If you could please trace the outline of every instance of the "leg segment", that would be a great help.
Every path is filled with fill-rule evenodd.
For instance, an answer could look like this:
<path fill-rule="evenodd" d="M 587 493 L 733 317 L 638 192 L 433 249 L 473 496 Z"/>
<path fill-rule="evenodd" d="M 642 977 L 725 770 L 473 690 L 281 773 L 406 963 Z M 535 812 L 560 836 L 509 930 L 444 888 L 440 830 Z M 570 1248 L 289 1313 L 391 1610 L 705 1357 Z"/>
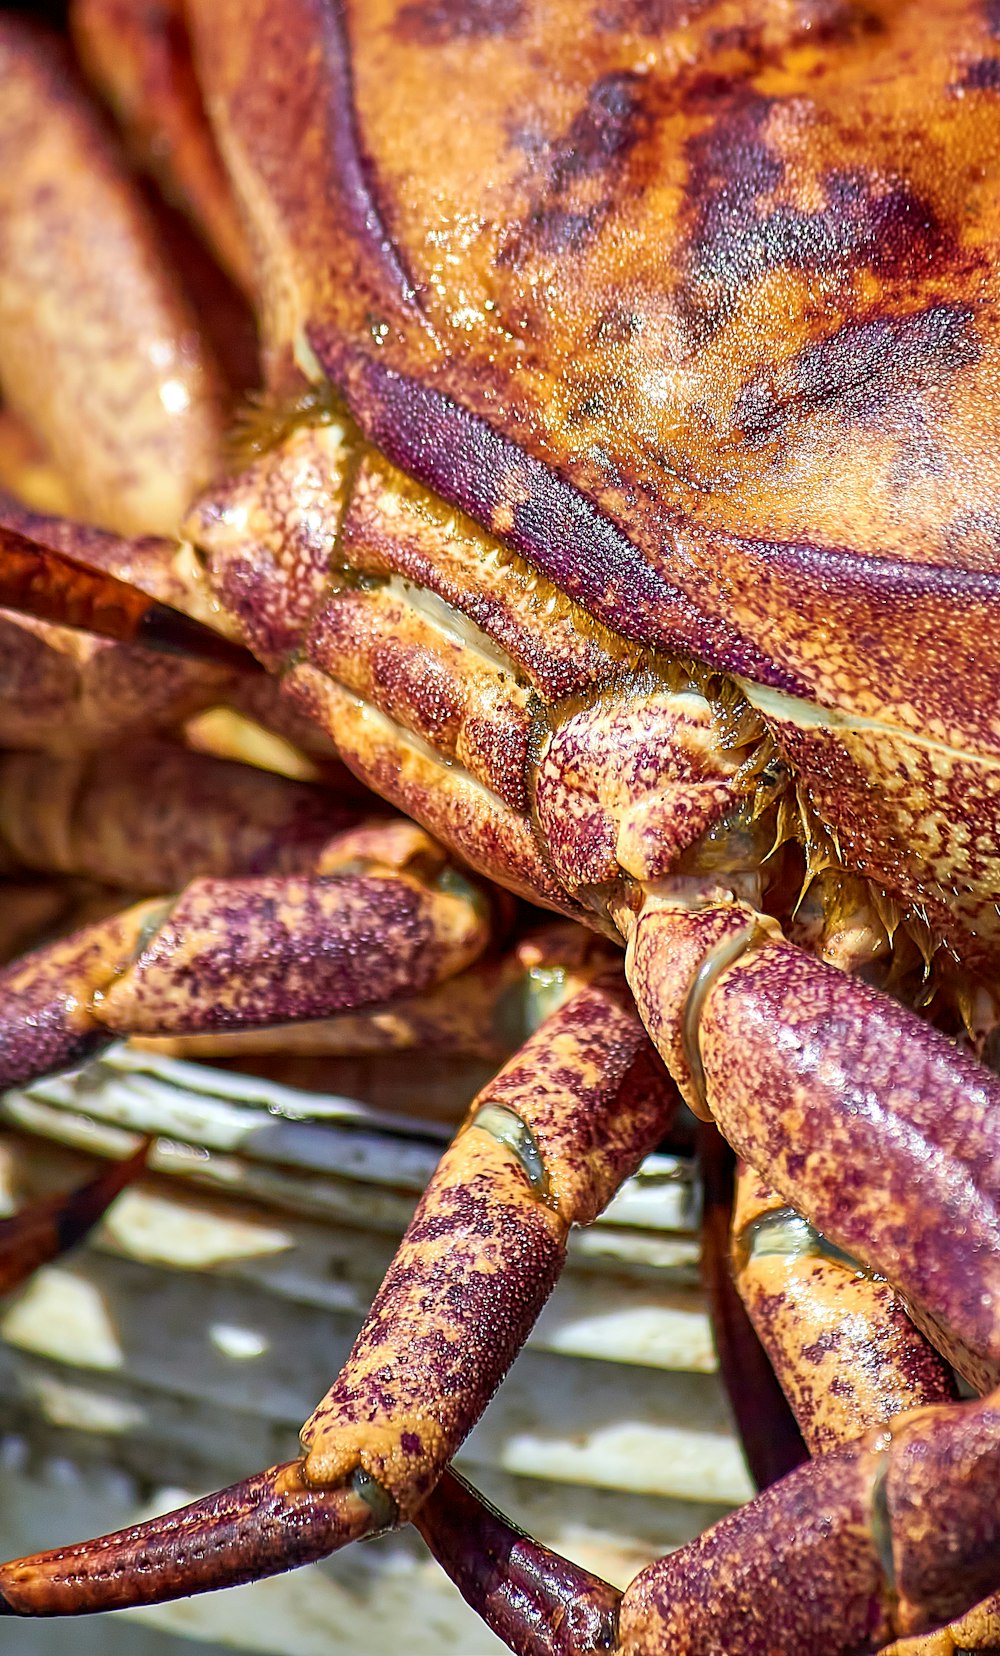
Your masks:
<path fill-rule="evenodd" d="M 621 920 L 629 935 L 626 970 L 646 1026 L 687 1097 L 701 1111 L 708 1105 L 732 1146 L 834 1245 L 886 1277 L 905 1298 L 919 1324 L 983 1391 L 993 1383 L 1000 1357 L 1000 1083 L 950 1040 L 881 994 L 775 937 L 774 923 L 737 904 L 693 910 L 655 900 Z"/>
<path fill-rule="evenodd" d="M 814 1453 L 828 1452 L 854 1440 L 874 1424 L 888 1423 L 903 1410 L 952 1402 L 956 1394 L 950 1371 L 908 1318 L 887 1284 L 862 1272 L 835 1253 L 804 1219 L 792 1213 L 749 1169 L 741 1172 L 733 1250 L 736 1280 Z M 950 1656 L 954 1651 L 995 1649 L 1000 1635 L 1000 1598 L 993 1596 L 952 1626 L 892 1647 L 899 1656 Z"/>
<path fill-rule="evenodd" d="M 0 841 L 22 867 L 82 877 L 149 894 L 177 889 L 194 876 L 222 879 L 265 874 L 315 873 L 326 868 L 325 858 L 337 836 L 359 821 L 359 809 L 344 805 L 329 789 L 292 782 L 239 764 L 189 752 L 175 744 L 146 738 L 62 759 L 31 753 L 0 754 Z"/>
<path fill-rule="evenodd" d="M 330 841 L 317 874 L 227 881 L 196 880 L 173 901 L 144 903 L 39 950 L 0 973 L 0 1084 L 6 1085 L 78 1062 L 121 1034 L 195 1031 L 316 1017 L 417 993 L 466 967 L 481 952 L 490 935 L 490 910 L 422 831 L 402 822 L 353 830 Z"/>
<path fill-rule="evenodd" d="M 219 664 L 235 670 L 250 671 L 256 665 L 249 653 L 189 614 L 152 599 L 136 587 L 78 560 L 72 553 L 52 548 L 5 526 L 0 532 L 0 603 L 58 625 L 87 630 L 109 640 L 192 658 L 196 661 Z"/>
<path fill-rule="evenodd" d="M 557 1007 L 614 962 L 615 952 L 593 934 L 571 923 L 553 923 L 522 938 L 498 960 L 486 959 L 423 995 L 411 997 L 388 1008 L 298 1024 L 203 1036 L 139 1039 L 132 1044 L 170 1056 L 198 1059 L 225 1056 L 244 1057 L 263 1053 L 315 1057 L 359 1056 L 416 1050 L 439 1057 L 461 1056 L 499 1065 L 509 1057 Z"/>
<path fill-rule="evenodd" d="M 680 1649 L 750 1655 L 763 1649 L 795 1650 L 801 1656 L 848 1656 L 880 1648 L 897 1632 L 918 1632 L 953 1619 L 994 1587 L 1000 1572 L 1000 1524 L 996 1514 L 995 1481 L 1000 1459 L 1000 1411 L 994 1398 L 958 1408 L 916 1410 L 877 1430 L 859 1444 L 807 1464 L 677 1554 L 643 1572 L 623 1596 L 621 1626 L 621 1656 L 660 1656 Z"/>
<path fill-rule="evenodd" d="M 0 604 L 9 607 L 0 617 L 0 741 L 6 747 L 62 753 L 113 742 L 129 731 L 172 726 L 228 698 L 258 672 L 254 661 L 234 643 L 196 619 L 203 595 L 196 580 L 187 581 L 176 545 L 149 537 L 128 539 L 30 511 L 0 496 Z M 85 626 L 104 627 L 111 637 L 80 629 Z M 167 653 L 172 646 L 191 655 Z"/>
<path fill-rule="evenodd" d="M 650 1049 L 620 979 L 614 975 L 586 987 L 549 1019 L 476 1101 L 465 1129 L 447 1151 L 422 1200 L 345 1368 L 303 1431 L 304 1459 L 170 1517 L 103 1541 L 54 1553 L 0 1570 L 0 1587 L 12 1614 L 55 1614 L 149 1602 L 280 1570 L 417 1511 L 498 1385 L 558 1277 L 570 1225 L 589 1222 L 667 1129 L 678 1100 Z"/>
<path fill-rule="evenodd" d="M 53 1259 L 82 1239 L 102 1217 L 117 1195 L 143 1171 L 149 1147 L 144 1144 L 131 1157 L 111 1164 L 90 1181 L 68 1196 L 60 1195 L 38 1199 L 14 1216 L 0 1221 L 0 1293 L 9 1293 L 41 1265 Z"/>
<path fill-rule="evenodd" d="M 806 1459 L 808 1452 L 764 1346 L 732 1279 L 729 1248 L 733 1206 L 732 1196 L 734 1161 L 732 1153 L 712 1124 L 702 1124 L 699 1146 L 703 1180 L 702 1274 L 720 1369 L 750 1472 L 758 1488 L 765 1488 Z"/>
<path fill-rule="evenodd" d="M 157 175 L 169 200 L 180 201 L 205 231 L 214 252 L 231 277 L 249 295 L 253 290 L 253 263 L 214 138 L 206 119 L 186 37 L 183 0 L 151 8 L 137 8 L 127 0 L 77 0 L 71 10 L 74 39 L 87 72 L 113 108 L 144 165 Z"/>
<path fill-rule="evenodd" d="M 454 1492 L 444 1482 L 425 1505 L 417 1522 L 431 1549 L 468 1600 L 519 1656 L 586 1656 L 606 1650 L 622 1656 L 760 1656 L 762 1652 L 795 1652 L 797 1656 L 860 1656 L 880 1650 L 895 1633 L 931 1627 L 953 1617 L 1000 1575 L 1000 1533 L 992 1487 L 1000 1457 L 1000 1414 L 992 1399 L 979 1405 L 913 1411 L 857 1444 L 807 1463 L 692 1543 L 642 1572 L 622 1595 L 616 1630 L 609 1587 L 528 1539 L 466 1489 L 454 1514 L 447 1509 Z M 989 1603 L 962 1617 L 944 1637 L 948 1642 L 893 1646 L 893 1656 L 942 1656 L 961 1649 L 959 1631 L 982 1648 L 996 1622 Z M 598 1606 L 597 1636 L 575 1644 L 562 1640 L 562 1616 L 578 1602 Z M 495 1577 L 497 1562 L 510 1562 L 514 1585 L 501 1589 Z"/>
<path fill-rule="evenodd" d="M 536 1542 L 489 1505 L 472 1487 L 452 1471 L 446 1471 L 413 1520 L 428 1546 L 476 1613 L 520 1656 L 587 1656 L 616 1651 L 619 1590 Z"/>
<path fill-rule="evenodd" d="M 0 310 L 0 371 L 5 397 L 42 440 L 67 480 L 80 516 L 126 533 L 172 533 L 195 490 L 217 467 L 221 428 L 221 387 L 190 310 L 164 269 L 161 247 L 131 181 L 101 122 L 77 87 L 72 69 L 59 44 L 7 16 L 0 27 L 0 232 L 4 273 Z"/>
<path fill-rule="evenodd" d="M 751 1169 L 740 1170 L 732 1240 L 733 1271 L 738 1289 L 813 1454 L 829 1452 L 910 1408 L 954 1402 L 957 1393 L 950 1369 L 911 1321 L 887 1282 L 864 1271 L 838 1253 L 816 1229 L 769 1190 Z"/>

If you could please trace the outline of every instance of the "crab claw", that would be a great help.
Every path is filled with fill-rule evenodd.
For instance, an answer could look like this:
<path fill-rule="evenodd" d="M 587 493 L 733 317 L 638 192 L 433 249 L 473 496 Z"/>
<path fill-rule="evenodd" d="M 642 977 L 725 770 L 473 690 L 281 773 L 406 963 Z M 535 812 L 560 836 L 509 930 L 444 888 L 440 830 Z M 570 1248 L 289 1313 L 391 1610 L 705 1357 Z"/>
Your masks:
<path fill-rule="evenodd" d="M 347 1543 L 383 1529 L 393 1522 L 394 1509 L 379 1489 L 369 1491 L 363 1473 L 339 1489 L 312 1490 L 304 1480 L 301 1460 L 278 1465 L 178 1510 L 88 1542 L 37 1555 L 0 1567 L 0 1615 L 20 1616 L 81 1614 L 160 1602 L 211 1589 L 238 1585 L 315 1561 Z"/>

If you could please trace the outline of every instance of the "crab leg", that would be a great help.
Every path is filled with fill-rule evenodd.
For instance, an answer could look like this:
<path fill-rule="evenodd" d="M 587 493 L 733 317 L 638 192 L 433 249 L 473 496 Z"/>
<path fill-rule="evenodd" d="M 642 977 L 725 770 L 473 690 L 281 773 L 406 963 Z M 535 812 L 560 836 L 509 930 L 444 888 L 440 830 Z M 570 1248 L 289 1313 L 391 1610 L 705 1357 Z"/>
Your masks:
<path fill-rule="evenodd" d="M 471 1491 L 463 1490 L 457 1515 L 448 1509 L 454 1491 L 441 1487 L 424 1506 L 418 1521 L 426 1540 L 467 1599 L 520 1656 L 590 1656 L 601 1649 L 622 1656 L 672 1656 L 681 1651 L 707 1656 L 751 1656 L 795 1650 L 797 1656 L 861 1656 L 881 1649 L 891 1637 L 954 1621 L 948 1636 L 988 1637 L 996 1615 L 989 1601 L 964 1615 L 966 1607 L 993 1587 L 1000 1572 L 1000 1527 L 996 1518 L 995 1484 L 1000 1456 L 1000 1411 L 994 1398 L 979 1404 L 914 1410 L 856 1444 L 807 1463 L 681 1550 L 642 1571 L 621 1597 L 616 1633 L 611 1588 L 526 1538 Z M 566 1635 L 564 1616 L 576 1604 L 599 1606 L 600 1621 L 576 1644 Z M 894 1646 L 894 1656 L 918 1656 L 939 1647 Z M 511 1567 L 512 1583 L 502 1589 L 496 1580 L 498 1563 Z M 965 1647 L 947 1642 L 941 1652 Z"/>
<path fill-rule="evenodd" d="M 746 1167 L 740 1172 L 732 1238 L 733 1267 L 737 1287 L 784 1389 L 812 1454 L 822 1454 L 860 1437 L 868 1429 L 908 1409 L 953 1402 L 958 1394 L 949 1368 L 908 1317 L 888 1283 L 860 1270 Z"/>
<path fill-rule="evenodd" d="M 247 671 L 255 666 L 248 652 L 191 616 L 147 597 L 136 588 L 65 553 L 47 547 L 4 527 L 0 531 L 0 604 L 76 629 L 88 629 L 116 641 L 183 655 Z"/>
<path fill-rule="evenodd" d="M 702 1253 L 701 1268 L 720 1371 L 751 1474 L 758 1489 L 768 1486 L 807 1458 L 807 1448 L 755 1326 L 734 1283 L 730 1262 L 734 1157 L 714 1126 L 705 1123 L 700 1130 L 699 1148 L 703 1182 Z"/>
<path fill-rule="evenodd" d="M 284 1569 L 301 1560 L 303 1545 L 316 1557 L 358 1534 L 409 1518 L 426 1497 L 499 1384 L 559 1275 L 570 1225 L 590 1222 L 670 1124 L 678 1099 L 651 1051 L 618 974 L 596 980 L 555 1013 L 475 1101 L 465 1128 L 441 1160 L 342 1372 L 303 1430 L 304 1459 L 169 1517 L 94 1544 L 64 1550 L 0 1570 L 0 1587 L 11 1614 L 55 1614 L 149 1602 Z"/>
<path fill-rule="evenodd" d="M 479 1616 L 520 1656 L 586 1656 L 616 1649 L 618 1609 L 622 1595 L 616 1588 L 535 1541 L 489 1505 L 475 1489 L 452 1471 L 446 1471 L 413 1520 L 435 1557 Z"/>
<path fill-rule="evenodd" d="M 322 1016 L 420 991 L 467 966 L 483 948 L 491 932 L 489 910 L 422 831 L 400 822 L 355 830 L 334 838 L 315 873 L 229 881 L 195 880 L 174 900 L 145 902 L 37 951 L 0 973 L 0 1084 L 8 1084 L 83 1060 L 121 1033 L 183 1032 Z"/>
<path fill-rule="evenodd" d="M 498 960 L 484 960 L 422 996 L 414 996 L 387 1009 L 347 1014 L 331 1019 L 224 1034 L 137 1040 L 132 1044 L 170 1056 L 193 1058 L 278 1053 L 312 1057 L 355 1056 L 417 1049 L 440 1056 L 463 1056 L 500 1064 L 528 1038 L 545 1016 L 612 962 L 614 952 L 581 926 L 555 923 L 521 939 Z"/>
<path fill-rule="evenodd" d="M 31 753 L 0 754 L 0 841 L 21 866 L 78 876 L 156 894 L 178 887 L 193 875 L 222 879 L 253 874 L 310 874 L 324 871 L 337 835 L 359 823 L 360 811 L 326 788 L 293 782 L 236 763 L 189 752 L 174 743 L 148 738 L 62 759 Z M 135 792 L 135 777 L 143 778 L 142 797 Z"/>
<path fill-rule="evenodd" d="M 0 755 L 0 845 L 20 868 L 63 873 L 152 894 L 179 887 L 193 874 L 224 880 L 243 875 L 334 872 L 336 835 L 358 821 L 361 804 L 328 788 L 302 784 L 148 738 L 62 759 L 30 753 Z M 612 959 L 614 951 L 580 927 L 562 923 L 523 940 L 514 952 L 383 1012 L 349 1014 L 329 1020 L 254 1030 L 236 1029 L 155 1041 L 158 1047 L 193 1054 L 283 1050 L 327 1054 L 381 1051 L 419 1046 L 503 1061 L 551 1006 Z M 140 798 L 133 784 L 137 774 L 144 779 Z"/>
<path fill-rule="evenodd" d="M 0 1293 L 10 1292 L 37 1269 L 81 1240 L 101 1218 L 119 1193 L 141 1173 L 145 1167 L 149 1146 L 144 1142 L 132 1156 L 110 1164 L 92 1179 L 72 1193 L 40 1198 L 13 1216 L 0 1221 Z"/>
<path fill-rule="evenodd" d="M 794 1649 L 803 1656 L 838 1656 L 880 1648 L 896 1631 L 916 1632 L 953 1618 L 994 1586 L 1000 1570 L 1000 1536 L 996 1519 L 995 1482 L 1000 1453 L 1000 1415 L 993 1399 L 959 1409 L 925 1409 L 900 1417 L 858 1445 L 807 1464 L 679 1553 L 645 1570 L 628 1589 L 621 1604 L 620 1647 L 623 1656 L 660 1656 L 678 1649 L 726 1650 L 736 1656 L 773 1648 Z"/>
<path fill-rule="evenodd" d="M 112 644 L 95 637 L 0 611 L 0 742 L 1 746 L 41 749 L 59 753 L 73 752 L 83 746 L 115 741 L 138 730 L 172 727 L 227 698 L 234 679 L 230 669 L 125 645 Z"/>
<path fill-rule="evenodd" d="M 66 752 L 113 739 L 134 727 L 173 727 L 204 714 L 235 706 L 251 722 L 249 731 L 238 724 L 235 747 L 264 727 L 292 746 L 287 758 L 301 770 L 331 774 L 336 754 L 331 742 L 294 712 L 252 657 L 219 628 L 226 624 L 189 547 L 150 536 L 123 537 L 34 510 L 0 494 L 0 528 L 22 539 L 10 543 L 40 554 L 56 577 L 49 588 L 32 577 L 29 602 L 58 625 L 21 612 L 0 612 L 0 739 L 3 745 Z M 117 617 L 139 616 L 143 646 L 71 628 L 65 608 L 74 585 L 60 553 L 138 589 L 125 604 L 101 603 L 102 586 L 94 581 L 88 620 L 111 626 Z M 0 555 L 0 599 L 23 599 L 23 583 Z M 335 765 L 338 782 L 358 793 L 359 785 L 341 765 Z M 199 743 L 218 746 L 218 729 L 198 732 Z M 187 655 L 165 653 L 182 645 Z M 312 756 L 303 761 L 296 748 Z"/>
<path fill-rule="evenodd" d="M 66 479 L 81 515 L 124 532 L 171 532 L 195 490 L 216 469 L 221 431 L 221 392 L 217 373 L 179 290 L 164 272 L 158 239 L 103 125 L 75 84 L 63 50 L 50 38 L 6 16 L 0 25 L 0 232 L 4 274 L 0 300 L 0 379 L 11 405 L 41 439 Z"/>
<path fill-rule="evenodd" d="M 183 0 L 173 0 L 154 9 L 138 8 L 128 0 L 77 0 L 70 11 L 73 37 L 85 69 L 120 118 L 133 150 L 158 178 L 169 199 L 179 200 L 204 227 L 217 258 L 235 282 L 248 294 L 253 292 L 253 264 L 214 139 L 204 113 L 186 36 Z"/>
<path fill-rule="evenodd" d="M 841 1258 L 749 1170 L 742 1172 L 733 1246 L 739 1285 L 796 1408 L 798 1420 L 814 1452 L 840 1447 L 907 1408 L 950 1402 L 955 1391 L 944 1365 L 905 1316 L 886 1285 L 863 1275 Z M 524 1535 L 459 1479 L 442 1480 L 415 1520 L 432 1551 L 478 1614 L 521 1656 L 584 1656 L 595 1650 L 622 1651 L 617 1638 L 619 1592 Z M 786 1630 L 788 1605 L 779 1606 L 768 1640 L 737 1647 L 721 1618 L 711 1638 L 697 1639 L 679 1609 L 671 1645 L 651 1614 L 635 1652 L 804 1649 L 828 1650 L 837 1635 L 838 1606 L 830 1597 L 830 1625 L 815 1628 L 815 1645 L 800 1644 L 801 1630 Z M 942 1653 L 987 1639 L 996 1622 L 995 1600 L 986 1602 L 954 1627 L 955 1644 L 941 1645 Z M 754 1437 L 766 1442 L 776 1424 L 781 1443 L 784 1424 L 758 1398 L 750 1424 Z M 710 1216 L 722 1208 L 720 1159 L 709 1154 L 706 1191 Z M 896 1656 L 934 1656 L 935 1642 L 921 1640 L 900 1648 Z M 688 1590 L 681 1553 L 672 1565 L 681 1607 Z M 626 1594 L 626 1628 L 636 1588 Z M 742 1379 L 748 1389 L 756 1385 L 753 1371 Z M 782 1557 L 769 1566 L 780 1580 Z M 798 1520 L 789 1513 L 785 1534 Z M 729 1557 L 718 1565 L 725 1579 Z M 743 1535 L 733 1545 L 737 1561 Z"/>
<path fill-rule="evenodd" d="M 908 1409 L 952 1402 L 957 1393 L 949 1370 L 908 1318 L 887 1284 L 859 1271 L 850 1260 L 839 1257 L 805 1220 L 795 1214 L 748 1169 L 741 1170 L 732 1253 L 737 1282 L 814 1454 L 829 1452 Z M 1000 1623 L 1000 1596 L 995 1595 L 938 1635 L 921 1636 L 893 1649 L 908 1656 L 944 1656 L 957 1649 L 978 1649 L 995 1644 Z"/>
<path fill-rule="evenodd" d="M 892 1001 L 781 939 L 773 922 L 736 902 L 695 910 L 655 897 L 621 919 L 628 936 L 627 974 L 648 1031 L 689 1101 L 703 1113 L 708 1105 L 732 1146 L 834 1245 L 887 1278 L 906 1299 L 915 1319 L 974 1382 L 987 1390 L 1000 1362 L 1000 1190 L 1000 1084 L 956 1044 Z"/>
<path fill-rule="evenodd" d="M 5 746 L 68 752 L 114 738 L 131 728 L 171 726 L 228 698 L 256 664 L 231 641 L 198 622 L 214 613 L 195 580 L 190 580 L 177 544 L 151 537 L 126 538 L 27 509 L 7 497 L 0 497 L 0 604 L 18 606 L 0 613 L 0 738 Z M 119 631 L 117 641 L 78 628 L 97 621 Z M 166 654 L 171 642 L 191 655 Z M 26 601 L 38 614 L 22 614 Z M 193 614 L 177 614 L 178 603 Z"/>

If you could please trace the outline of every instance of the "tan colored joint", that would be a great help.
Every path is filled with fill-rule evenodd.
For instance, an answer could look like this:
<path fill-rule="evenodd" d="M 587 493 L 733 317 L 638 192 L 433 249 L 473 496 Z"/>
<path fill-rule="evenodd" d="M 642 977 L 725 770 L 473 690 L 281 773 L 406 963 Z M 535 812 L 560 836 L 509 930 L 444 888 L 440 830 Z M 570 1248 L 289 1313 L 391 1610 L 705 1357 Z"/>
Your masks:
<path fill-rule="evenodd" d="M 745 1263 L 767 1256 L 776 1256 L 788 1259 L 817 1258 L 840 1265 L 858 1276 L 868 1276 L 872 1274 L 851 1255 L 838 1247 L 814 1227 L 811 1222 L 795 1209 L 787 1205 L 771 1209 L 753 1218 L 733 1237 L 733 1253 Z"/>

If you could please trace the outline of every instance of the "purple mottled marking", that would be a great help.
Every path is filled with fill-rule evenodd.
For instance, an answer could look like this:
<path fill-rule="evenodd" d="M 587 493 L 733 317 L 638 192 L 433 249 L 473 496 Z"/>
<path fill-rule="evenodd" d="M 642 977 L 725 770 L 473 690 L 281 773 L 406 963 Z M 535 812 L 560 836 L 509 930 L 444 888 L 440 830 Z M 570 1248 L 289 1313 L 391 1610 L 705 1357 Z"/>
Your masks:
<path fill-rule="evenodd" d="M 784 267 L 853 280 L 859 267 L 868 267 L 881 276 L 903 276 L 915 266 L 941 269 L 956 249 L 953 234 L 941 224 L 931 207 L 903 181 L 888 187 L 861 172 L 834 172 L 825 177 L 826 205 L 812 212 L 781 201 L 761 209 L 760 201 L 770 201 L 784 179 L 784 160 L 767 145 L 761 133 L 775 103 L 737 81 L 725 86 L 716 82 L 707 89 L 695 81 L 687 98 L 708 109 L 722 108 L 710 126 L 687 143 L 688 191 L 694 214 L 687 258 L 687 274 L 680 296 L 693 339 L 704 340 L 730 319 L 743 291 L 769 272 Z"/>
<path fill-rule="evenodd" d="M 970 1349 L 995 1360 L 1000 1344 L 1000 1082 L 954 1043 L 879 992 L 785 944 L 765 951 L 755 964 L 722 980 L 710 1003 L 713 1032 L 724 1029 L 730 1049 L 740 1054 L 741 1072 L 714 1091 L 718 1048 L 709 1043 L 708 1086 L 721 1128 L 739 1154 L 755 1166 L 766 1166 L 773 1186 L 795 1207 L 808 1212 L 821 1232 L 864 1263 L 876 1264 L 895 1287 L 945 1329 L 961 1330 Z M 813 1162 L 817 1143 L 845 1171 L 835 1190 L 822 1185 Z M 753 1121 L 745 1099 L 765 1074 L 769 1108 Z M 784 1030 L 781 1063 L 775 1064 L 772 1030 Z M 883 1198 L 876 1210 L 869 1191 L 876 1175 Z M 916 1211 L 935 1218 L 922 1229 L 913 1225 Z M 805 1121 L 796 1115 L 803 1097 L 810 1101 Z"/>
<path fill-rule="evenodd" d="M 623 159 L 643 134 L 647 124 L 643 115 L 643 77 L 633 72 L 624 71 L 603 76 L 589 89 L 583 109 L 573 119 L 565 136 L 556 142 L 549 158 L 550 181 L 555 189 L 560 189 L 572 178 L 600 173 Z"/>
<path fill-rule="evenodd" d="M 804 682 L 781 667 L 720 619 L 703 614 L 689 596 L 655 570 L 639 547 L 576 488 L 446 395 L 358 354 L 349 360 L 341 341 L 315 324 L 308 329 L 310 343 L 336 383 L 346 379 L 350 410 L 366 435 L 393 463 L 489 528 L 497 512 L 511 515 L 498 535 L 566 593 L 620 634 L 677 652 L 694 654 L 710 663 L 792 693 L 806 693 Z"/>
<path fill-rule="evenodd" d="M 966 305 L 938 304 L 904 317 L 876 316 L 863 321 L 847 321 L 825 340 L 807 345 L 789 365 L 776 392 L 772 376 L 756 378 L 742 389 L 733 416 L 751 447 L 782 436 L 801 417 L 820 410 L 832 410 L 844 420 L 871 426 L 895 403 L 911 410 L 913 396 L 948 381 L 955 373 L 979 360 L 980 348 L 974 332 L 972 308 Z"/>
<path fill-rule="evenodd" d="M 520 269 L 534 254 L 570 254 L 582 251 L 602 227 L 622 186 L 621 177 L 628 156 L 650 127 L 644 78 L 629 71 L 601 76 L 588 90 L 584 103 L 564 131 L 551 138 L 531 126 L 517 128 L 510 141 L 526 153 L 533 199 L 528 214 L 505 230 L 497 256 L 497 264 Z M 574 192 L 580 182 L 599 177 L 605 192 L 602 200 L 580 206 Z"/>
<path fill-rule="evenodd" d="M 505 235 L 497 254 L 497 265 L 518 269 L 524 265 L 531 254 L 539 252 L 558 255 L 583 251 L 603 222 L 611 204 L 609 200 L 580 211 L 569 211 L 557 206 L 537 207 L 511 232 Z"/>
<path fill-rule="evenodd" d="M 0 1021 L 0 1086 L 14 1086 L 80 1063 L 108 1044 L 112 1037 L 105 1031 L 97 1027 L 84 1031 L 73 1029 L 67 1019 L 67 992 L 59 994 L 53 989 L 51 1002 L 43 1005 L 33 997 L 6 996 Z"/>
<path fill-rule="evenodd" d="M 843 1336 L 839 1329 L 834 1328 L 822 1332 L 815 1341 L 801 1347 L 801 1356 L 803 1360 L 812 1364 L 820 1364 L 831 1352 L 835 1352 L 841 1343 Z"/>
<path fill-rule="evenodd" d="M 591 12 L 593 24 L 599 31 L 612 33 L 633 32 L 649 37 L 655 37 L 677 27 L 686 25 L 709 9 L 717 0 L 599 0 Z"/>
<path fill-rule="evenodd" d="M 1000 0 L 983 0 L 983 14 L 988 32 L 995 39 L 1000 39 Z"/>
<path fill-rule="evenodd" d="M 960 89 L 971 91 L 1000 92 L 1000 59 L 993 56 L 979 59 L 968 65 L 959 83 Z"/>
<path fill-rule="evenodd" d="M 515 32 L 522 21 L 524 10 L 523 0 L 408 0 L 397 12 L 394 27 L 395 32 L 401 39 L 414 44 L 431 46 L 448 44 L 454 41 L 481 38 L 502 38 Z"/>

